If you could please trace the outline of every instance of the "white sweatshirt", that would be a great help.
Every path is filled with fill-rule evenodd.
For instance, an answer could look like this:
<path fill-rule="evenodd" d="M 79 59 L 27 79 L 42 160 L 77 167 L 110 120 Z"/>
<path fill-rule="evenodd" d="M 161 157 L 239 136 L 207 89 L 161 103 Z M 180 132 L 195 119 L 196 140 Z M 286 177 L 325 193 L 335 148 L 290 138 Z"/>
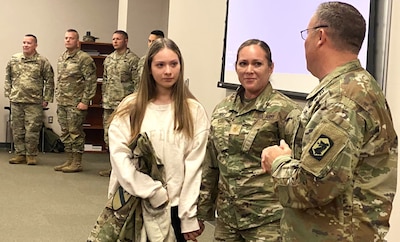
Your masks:
<path fill-rule="evenodd" d="M 132 157 L 132 151 L 127 147 L 131 136 L 129 115 L 113 119 L 109 128 L 109 139 L 110 159 L 112 167 L 108 192 L 109 198 L 115 193 L 119 185 L 132 195 L 149 200 L 153 207 L 157 207 L 161 205 L 169 199 L 170 206 L 178 206 L 178 214 L 181 220 L 181 228 L 183 233 L 197 230 L 199 228 L 196 216 L 197 212 L 197 200 L 199 193 L 201 181 L 201 167 L 205 154 L 206 146 L 209 130 L 209 121 L 206 113 L 201 104 L 194 100 L 189 99 L 189 103 L 194 123 L 194 136 L 193 140 L 189 140 L 181 133 L 174 132 L 174 117 L 173 104 L 163 105 L 148 104 L 143 122 L 141 128 L 141 132 L 146 132 L 152 144 L 156 154 L 164 165 L 167 186 L 167 190 L 163 188 L 161 182 L 155 181 L 149 176 L 136 170 Z M 131 104 L 136 95 L 132 93 L 121 102 L 120 107 Z"/>

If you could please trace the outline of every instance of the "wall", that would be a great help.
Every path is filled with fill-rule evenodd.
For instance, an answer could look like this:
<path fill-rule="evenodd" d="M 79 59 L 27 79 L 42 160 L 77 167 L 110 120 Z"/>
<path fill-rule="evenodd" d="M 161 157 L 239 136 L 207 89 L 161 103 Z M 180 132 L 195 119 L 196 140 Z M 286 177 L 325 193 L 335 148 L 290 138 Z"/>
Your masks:
<path fill-rule="evenodd" d="M 154 0 L 150 1 L 136 0 L 128 0 L 128 7 L 127 30 L 129 34 L 129 45 L 134 52 L 140 57 L 144 55 L 148 48 L 147 43 L 148 37 L 151 31 L 155 29 L 159 29 L 163 31 L 167 36 L 168 32 L 168 24 L 169 0 Z"/>
<path fill-rule="evenodd" d="M 223 41 L 224 24 L 224 20 L 226 8 L 225 1 L 206 0 L 200 1 L 170 0 L 169 33 L 169 37 L 176 41 L 180 47 L 185 61 L 185 68 L 186 77 L 190 78 L 190 88 L 203 104 L 210 114 L 213 108 L 226 94 L 225 90 L 216 88 L 216 84 L 220 77 L 220 73 Z M 393 30 L 400 28 L 400 5 L 399 1 L 394 1 L 393 5 L 389 60 L 387 86 L 387 97 L 394 119 L 397 132 L 400 133 L 400 96 L 397 94 L 400 89 L 400 69 L 397 62 L 400 57 L 400 33 Z M 397 241 L 400 236 L 400 231 L 395 229 L 400 227 L 400 194 L 395 197 L 395 204 L 391 219 L 391 229 L 387 237 L 390 242 Z"/>
<path fill-rule="evenodd" d="M 217 0 L 190 1 L 182 0 L 170 0 L 169 13 L 169 27 L 168 37 L 174 40 L 180 48 L 184 59 L 185 69 L 185 78 L 189 78 L 189 87 L 194 94 L 204 106 L 210 115 L 215 105 L 226 95 L 226 89 L 217 88 L 217 83 L 220 77 L 222 52 L 224 32 L 225 11 L 226 5 L 225 1 Z"/>

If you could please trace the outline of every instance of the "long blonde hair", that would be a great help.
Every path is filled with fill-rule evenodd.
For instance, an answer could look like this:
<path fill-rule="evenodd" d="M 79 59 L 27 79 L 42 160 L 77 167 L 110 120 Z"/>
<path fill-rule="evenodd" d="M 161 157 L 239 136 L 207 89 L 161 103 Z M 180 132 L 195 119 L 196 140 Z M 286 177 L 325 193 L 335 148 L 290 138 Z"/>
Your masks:
<path fill-rule="evenodd" d="M 156 83 L 151 73 L 151 66 L 154 56 L 160 51 L 165 48 L 172 50 L 177 54 L 181 69 L 176 83 L 172 87 L 171 95 L 174 105 L 174 130 L 182 133 L 188 138 L 193 138 L 194 134 L 194 124 L 189 105 L 188 99 L 196 99 L 184 82 L 184 65 L 181 53 L 175 42 L 166 38 L 159 38 L 154 41 L 148 51 L 145 61 L 141 78 L 136 96 L 133 102 L 129 105 L 124 106 L 122 109 L 115 112 L 114 116 L 121 116 L 125 114 L 130 114 L 131 136 L 132 140 L 140 133 L 140 129 L 143 121 L 148 103 L 153 99 L 157 97 Z"/>

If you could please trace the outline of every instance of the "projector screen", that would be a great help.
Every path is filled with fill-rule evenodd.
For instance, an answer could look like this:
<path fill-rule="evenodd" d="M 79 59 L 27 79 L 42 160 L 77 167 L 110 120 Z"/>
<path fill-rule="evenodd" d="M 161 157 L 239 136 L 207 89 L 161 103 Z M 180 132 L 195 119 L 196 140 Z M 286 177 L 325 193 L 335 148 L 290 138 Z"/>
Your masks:
<path fill-rule="evenodd" d="M 304 98 L 318 84 L 318 80 L 310 74 L 306 68 L 306 63 L 304 51 L 304 41 L 300 35 L 300 31 L 306 29 L 310 19 L 315 12 L 317 7 L 324 0 L 308 0 L 304 1 L 288 0 L 227 0 L 227 9 L 225 27 L 224 49 L 222 61 L 221 79 L 218 85 L 220 87 L 234 89 L 240 84 L 235 71 L 235 64 L 237 49 L 245 40 L 254 38 L 263 40 L 270 46 L 272 54 L 272 59 L 274 63 L 274 72 L 271 77 L 271 83 L 274 88 L 299 97 Z M 351 4 L 357 8 L 366 20 L 367 26 L 367 33 L 361 50 L 359 56 L 362 66 L 368 69 L 367 64 L 368 34 L 369 28 L 370 6 L 370 0 L 342 0 Z"/>

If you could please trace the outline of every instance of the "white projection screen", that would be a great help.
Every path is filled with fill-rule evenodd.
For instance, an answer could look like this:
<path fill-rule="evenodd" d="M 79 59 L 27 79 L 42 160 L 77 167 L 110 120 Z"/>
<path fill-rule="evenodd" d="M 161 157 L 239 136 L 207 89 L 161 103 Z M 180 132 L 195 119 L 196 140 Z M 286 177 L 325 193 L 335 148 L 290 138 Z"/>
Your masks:
<path fill-rule="evenodd" d="M 286 94 L 295 98 L 304 99 L 309 92 L 318 84 L 318 80 L 307 71 L 304 50 L 304 41 L 300 35 L 300 31 L 307 28 L 310 19 L 319 4 L 325 1 L 319 0 L 308 0 L 304 1 L 292 0 L 227 0 L 227 7 L 225 28 L 224 48 L 222 62 L 221 79 L 216 86 L 231 89 L 235 89 L 240 85 L 234 68 L 237 50 L 241 43 L 252 38 L 264 40 L 270 47 L 272 54 L 272 59 L 275 65 L 273 74 L 271 77 L 271 83 L 275 89 L 281 90 Z M 375 47 L 376 39 L 375 22 L 377 9 L 375 0 L 342 0 L 351 4 L 357 8 L 367 21 L 367 32 L 359 57 L 362 65 L 374 75 L 375 73 L 375 60 L 376 52 L 383 52 Z"/>

